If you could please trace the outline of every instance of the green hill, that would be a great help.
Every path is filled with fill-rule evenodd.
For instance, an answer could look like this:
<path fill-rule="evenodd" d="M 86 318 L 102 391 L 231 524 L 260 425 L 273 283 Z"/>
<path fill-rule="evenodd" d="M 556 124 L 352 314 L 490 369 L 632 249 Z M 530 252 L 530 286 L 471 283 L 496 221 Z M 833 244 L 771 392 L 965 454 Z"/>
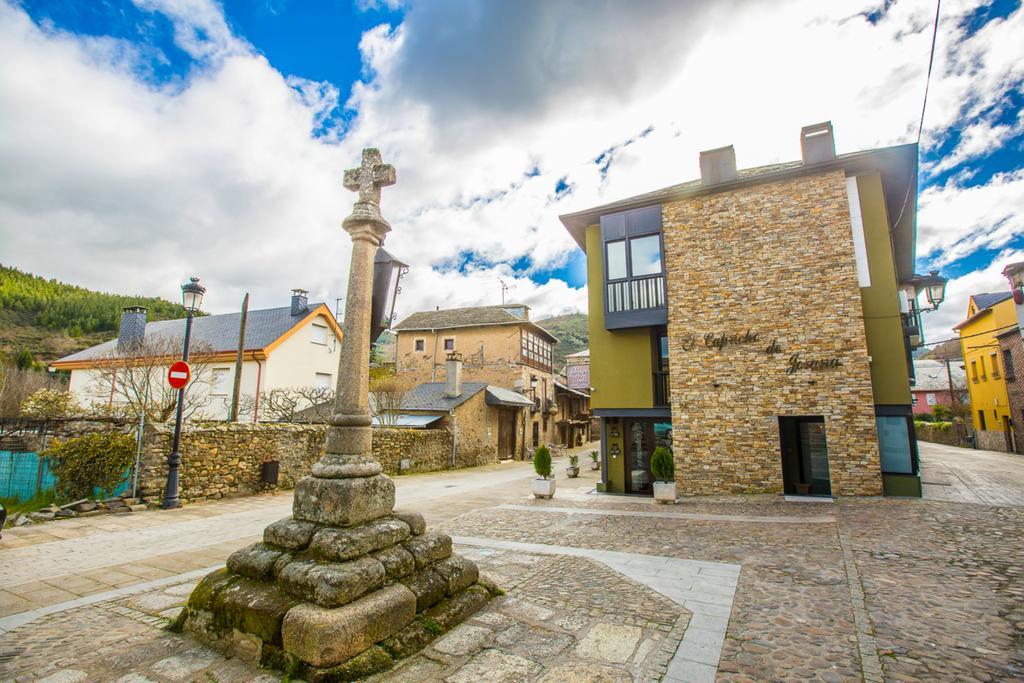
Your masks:
<path fill-rule="evenodd" d="M 560 342 L 555 345 L 553 354 L 556 369 L 561 370 L 565 364 L 565 357 L 589 347 L 589 340 L 588 317 L 584 314 L 570 314 L 536 321 L 536 323 L 553 334 Z"/>
<path fill-rule="evenodd" d="M 125 296 L 98 292 L 34 275 L 0 264 L 0 353 L 9 358 L 26 349 L 39 361 L 46 362 L 112 338 L 118 331 L 122 308 L 135 305 L 147 307 L 150 321 L 185 317 L 182 305 L 155 297 Z"/>

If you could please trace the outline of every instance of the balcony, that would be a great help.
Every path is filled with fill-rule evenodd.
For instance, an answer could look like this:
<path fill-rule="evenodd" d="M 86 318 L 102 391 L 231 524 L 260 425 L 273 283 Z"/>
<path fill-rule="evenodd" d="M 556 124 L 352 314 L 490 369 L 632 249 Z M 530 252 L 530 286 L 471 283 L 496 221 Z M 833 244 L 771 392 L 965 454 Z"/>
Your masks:
<path fill-rule="evenodd" d="M 669 373 L 664 371 L 660 371 L 653 373 L 654 401 L 654 407 L 666 407 L 670 406 L 671 393 L 670 392 Z"/>
<path fill-rule="evenodd" d="M 605 325 L 606 329 L 618 329 L 643 326 L 667 324 L 667 316 L 665 278 L 662 274 L 608 282 L 606 286 L 606 306 Z"/>

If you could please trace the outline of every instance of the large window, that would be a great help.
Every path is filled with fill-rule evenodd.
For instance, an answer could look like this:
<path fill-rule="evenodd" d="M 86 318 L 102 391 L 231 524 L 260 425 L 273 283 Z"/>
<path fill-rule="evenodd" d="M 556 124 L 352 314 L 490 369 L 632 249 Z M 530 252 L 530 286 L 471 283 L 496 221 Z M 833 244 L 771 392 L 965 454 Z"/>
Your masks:
<path fill-rule="evenodd" d="M 660 205 L 601 216 L 602 241 L 604 245 L 606 328 L 611 329 L 667 323 L 661 213 Z"/>
<path fill-rule="evenodd" d="M 909 433 L 908 420 L 907 416 L 876 416 L 880 455 L 882 472 L 897 474 L 914 474 L 914 466 Z"/>
<path fill-rule="evenodd" d="M 522 361 L 529 366 L 544 370 L 550 370 L 552 365 L 552 344 L 537 334 L 527 329 L 523 329 L 521 340 L 521 353 Z"/>

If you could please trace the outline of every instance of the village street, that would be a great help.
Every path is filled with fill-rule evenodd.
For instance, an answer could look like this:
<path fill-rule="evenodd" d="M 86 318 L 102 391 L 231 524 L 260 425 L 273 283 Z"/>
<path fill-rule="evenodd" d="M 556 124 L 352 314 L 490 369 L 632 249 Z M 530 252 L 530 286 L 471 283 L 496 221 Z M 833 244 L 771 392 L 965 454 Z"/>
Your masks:
<path fill-rule="evenodd" d="M 729 680 L 1006 680 L 1024 677 L 1024 656 L 1020 644 L 1024 622 L 1024 550 L 1014 541 L 1024 520 L 1024 459 L 1017 456 L 920 444 L 926 499 L 842 499 L 835 503 L 796 503 L 769 496 L 703 498 L 657 508 L 647 499 L 591 495 L 597 474 L 585 466 L 578 480 L 563 477 L 564 457 L 555 462 L 559 489 L 553 501 L 529 498 L 530 464 L 515 463 L 454 472 L 396 478 L 399 508 L 422 510 L 431 526 L 453 536 L 458 551 L 473 559 L 507 591 L 464 624 L 383 676 L 383 680 Z M 176 511 L 100 516 L 7 530 L 0 545 L 0 680 L 100 681 L 253 680 L 262 673 L 161 629 L 177 611 L 200 576 L 218 566 L 235 549 L 256 540 L 266 524 L 288 514 L 292 495 L 285 493 L 192 505 Z"/>

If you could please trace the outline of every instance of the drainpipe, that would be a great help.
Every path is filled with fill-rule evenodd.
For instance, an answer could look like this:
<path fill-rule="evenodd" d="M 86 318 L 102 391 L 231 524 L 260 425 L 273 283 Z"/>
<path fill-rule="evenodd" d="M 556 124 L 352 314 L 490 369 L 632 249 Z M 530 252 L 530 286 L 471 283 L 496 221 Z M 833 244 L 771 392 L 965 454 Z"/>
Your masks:
<path fill-rule="evenodd" d="M 452 460 L 452 470 L 456 469 L 456 453 L 457 431 L 457 418 L 454 408 L 449 411 L 453 421 L 451 454 Z"/>
<path fill-rule="evenodd" d="M 258 369 L 257 379 L 255 393 L 254 405 L 253 424 L 257 423 L 258 419 L 259 401 L 259 397 L 261 384 L 262 364 L 260 360 L 254 358 L 255 362 L 257 363 Z"/>

